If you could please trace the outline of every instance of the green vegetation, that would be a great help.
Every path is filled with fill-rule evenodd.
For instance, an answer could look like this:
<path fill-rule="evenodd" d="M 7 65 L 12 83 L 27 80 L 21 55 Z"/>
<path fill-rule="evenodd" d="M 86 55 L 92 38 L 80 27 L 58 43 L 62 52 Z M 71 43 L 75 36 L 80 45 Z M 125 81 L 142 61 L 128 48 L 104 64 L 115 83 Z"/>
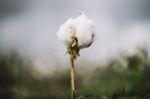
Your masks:
<path fill-rule="evenodd" d="M 77 77 L 76 75 L 76 80 L 78 91 L 79 99 L 150 99 L 150 61 L 149 56 L 147 51 L 142 49 L 138 53 L 131 55 L 123 55 L 118 58 L 115 59 L 110 61 L 106 64 L 103 66 L 99 66 L 102 64 L 100 64 L 92 70 L 88 70 L 88 72 L 85 72 L 81 73 L 80 71 L 84 71 L 82 70 L 76 71 Z M 69 70 L 61 71 L 56 71 L 56 75 L 39 76 L 35 76 L 35 70 L 34 70 L 31 62 L 23 60 L 18 54 L 14 53 L 10 54 L 12 55 L 2 56 L 0 58 L 0 98 L 5 99 L 70 99 L 70 81 Z M 98 64 L 92 64 L 94 65 L 92 66 L 96 65 Z"/>

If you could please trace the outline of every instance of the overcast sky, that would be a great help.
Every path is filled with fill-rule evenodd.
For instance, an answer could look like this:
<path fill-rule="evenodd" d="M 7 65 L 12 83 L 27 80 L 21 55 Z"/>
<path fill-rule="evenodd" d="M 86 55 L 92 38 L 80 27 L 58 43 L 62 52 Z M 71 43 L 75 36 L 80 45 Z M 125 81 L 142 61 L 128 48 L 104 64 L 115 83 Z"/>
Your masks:
<path fill-rule="evenodd" d="M 66 50 L 62 42 L 58 40 L 56 35 L 57 31 L 61 24 L 62 24 L 70 17 L 74 18 L 78 16 L 80 12 L 83 12 L 96 23 L 96 40 L 90 48 L 84 49 L 80 52 L 81 54 L 80 61 L 85 60 L 92 62 L 103 62 L 111 58 L 117 56 L 121 52 L 133 53 L 137 47 L 143 47 L 150 48 L 150 0 L 0 0 L 0 52 L 4 54 L 8 53 L 12 50 L 17 50 L 23 57 L 33 60 L 35 64 L 44 69 L 48 70 L 47 68 L 55 67 L 58 63 L 67 64 L 68 61 L 65 55 Z"/>

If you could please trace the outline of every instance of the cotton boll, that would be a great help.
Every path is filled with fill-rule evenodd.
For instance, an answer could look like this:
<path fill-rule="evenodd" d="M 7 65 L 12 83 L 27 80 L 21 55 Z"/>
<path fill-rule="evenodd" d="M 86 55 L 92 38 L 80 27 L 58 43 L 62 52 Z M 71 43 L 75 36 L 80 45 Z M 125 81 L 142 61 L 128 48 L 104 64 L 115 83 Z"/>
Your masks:
<path fill-rule="evenodd" d="M 94 40 L 95 34 L 94 22 L 88 18 L 85 14 L 81 13 L 76 19 L 71 19 L 73 18 L 68 19 L 67 22 L 60 26 L 60 27 L 57 34 L 58 34 L 58 38 L 64 42 L 68 47 L 70 47 L 72 42 L 72 37 L 76 37 L 78 41 L 78 47 L 80 48 L 84 48 L 88 47 L 92 44 Z"/>
<path fill-rule="evenodd" d="M 78 43 L 80 48 L 84 48 L 88 47 L 92 44 L 94 40 L 95 34 L 94 22 L 88 18 L 85 14 L 82 13 L 79 17 L 76 18 L 76 36 L 78 39 Z"/>
<path fill-rule="evenodd" d="M 75 20 L 71 18 L 67 20 L 67 22 L 61 25 L 57 33 L 58 38 L 64 42 L 67 46 L 70 46 L 72 39 L 71 41 L 72 36 L 74 36 L 76 31 L 75 26 Z"/>

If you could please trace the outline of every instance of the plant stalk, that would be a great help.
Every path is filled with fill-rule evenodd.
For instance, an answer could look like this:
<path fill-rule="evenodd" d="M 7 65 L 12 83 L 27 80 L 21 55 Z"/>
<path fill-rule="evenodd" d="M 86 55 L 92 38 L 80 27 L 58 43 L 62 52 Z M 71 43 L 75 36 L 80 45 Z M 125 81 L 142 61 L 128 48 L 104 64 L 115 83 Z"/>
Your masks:
<path fill-rule="evenodd" d="M 75 99 L 76 97 L 76 92 L 75 79 L 75 70 L 74 66 L 75 68 L 74 63 L 74 58 L 70 57 L 71 65 L 70 71 L 71 81 L 71 99 Z"/>

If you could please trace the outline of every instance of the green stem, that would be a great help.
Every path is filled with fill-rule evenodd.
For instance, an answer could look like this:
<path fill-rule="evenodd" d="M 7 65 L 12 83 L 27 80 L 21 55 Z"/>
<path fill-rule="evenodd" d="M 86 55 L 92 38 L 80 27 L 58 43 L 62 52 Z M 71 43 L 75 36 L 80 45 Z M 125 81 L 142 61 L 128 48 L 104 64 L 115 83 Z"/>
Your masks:
<path fill-rule="evenodd" d="M 71 65 L 70 71 L 71 81 L 71 99 L 75 99 L 76 95 L 76 91 L 75 82 L 75 73 L 74 62 L 74 58 L 70 57 Z"/>

